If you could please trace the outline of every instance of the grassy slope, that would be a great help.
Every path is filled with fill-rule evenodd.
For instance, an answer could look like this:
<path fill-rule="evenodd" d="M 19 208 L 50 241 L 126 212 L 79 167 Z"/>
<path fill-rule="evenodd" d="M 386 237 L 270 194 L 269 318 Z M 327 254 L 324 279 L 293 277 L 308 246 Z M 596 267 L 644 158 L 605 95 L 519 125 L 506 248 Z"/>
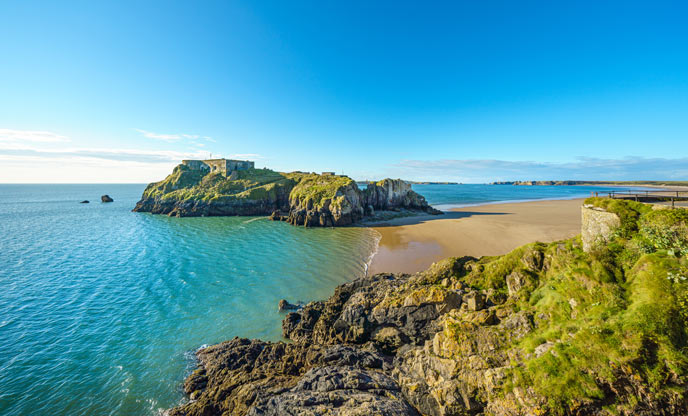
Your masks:
<path fill-rule="evenodd" d="M 316 207 L 322 206 L 323 201 L 327 198 L 335 197 L 341 188 L 354 183 L 350 178 L 335 176 L 326 176 L 304 173 L 281 173 L 266 169 L 252 169 L 236 172 L 236 178 L 231 179 L 218 173 L 212 173 L 204 174 L 198 171 L 191 170 L 184 165 L 178 165 L 170 175 L 162 181 L 150 184 L 144 192 L 143 198 L 161 198 L 165 200 L 200 200 L 210 202 L 217 202 L 227 199 L 274 199 L 278 188 L 285 188 L 286 192 L 291 192 L 290 199 L 296 199 L 306 202 L 311 199 Z"/>
<path fill-rule="evenodd" d="M 355 184 L 353 180 L 347 177 L 341 176 L 326 176 L 314 174 L 302 174 L 299 181 L 290 194 L 290 200 L 295 201 L 300 201 L 302 205 L 307 205 L 309 201 L 312 201 L 314 207 L 319 208 L 323 206 L 324 201 L 329 200 L 335 205 L 344 198 L 340 191 L 347 187 Z"/>
<path fill-rule="evenodd" d="M 555 414 L 566 414 L 594 401 L 609 399 L 609 388 L 622 380 L 634 382 L 642 388 L 631 393 L 622 389 L 623 398 L 612 399 L 608 405 L 609 413 L 614 414 L 642 399 L 646 402 L 675 401 L 685 393 L 685 381 L 688 374 L 688 210 L 667 210 L 653 211 L 646 205 L 626 201 L 595 199 L 585 201 L 621 214 L 623 225 L 612 242 L 590 253 L 582 252 L 580 237 L 550 244 L 534 243 L 517 249 L 507 255 L 468 261 L 464 258 L 449 258 L 429 271 L 426 284 L 435 286 L 448 275 L 477 289 L 487 291 L 497 310 L 511 313 L 524 312 L 533 317 L 534 329 L 516 342 L 505 341 L 500 347 L 512 357 L 517 357 L 502 388 L 504 395 L 516 388 L 532 388 L 548 401 L 541 410 Z M 465 342 L 472 324 L 458 319 L 446 329 L 457 342 L 456 359 L 462 361 L 460 345 Z M 512 272 L 524 276 L 525 286 L 515 295 L 509 296 L 506 281 Z M 537 356 L 534 349 L 551 342 L 551 351 Z M 544 264 L 542 269 L 530 266 L 540 258 Z"/>

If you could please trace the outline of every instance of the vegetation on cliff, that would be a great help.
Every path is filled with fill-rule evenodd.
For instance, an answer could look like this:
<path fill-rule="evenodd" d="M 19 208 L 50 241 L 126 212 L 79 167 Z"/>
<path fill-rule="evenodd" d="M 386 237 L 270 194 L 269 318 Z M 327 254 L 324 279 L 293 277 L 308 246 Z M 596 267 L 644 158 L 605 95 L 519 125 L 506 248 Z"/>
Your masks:
<path fill-rule="evenodd" d="M 332 226 L 349 225 L 372 213 L 377 209 L 406 210 L 436 213 L 421 196 L 412 191 L 410 185 L 400 180 L 386 179 L 361 191 L 353 180 L 345 176 L 309 174 L 300 172 L 282 173 L 266 169 L 250 169 L 231 172 L 229 176 L 192 169 L 182 163 L 163 181 L 149 184 L 133 211 L 147 212 L 177 216 L 244 215 L 270 215 L 272 219 L 284 220 L 296 225 L 319 226 Z"/>
<path fill-rule="evenodd" d="M 185 165 L 181 164 L 176 166 L 172 173 L 162 181 L 148 185 L 143 194 L 143 198 L 160 198 L 164 200 L 192 200 L 211 201 L 229 197 L 240 198 L 249 198 L 256 192 L 264 191 L 269 192 L 278 186 L 293 187 L 295 181 L 286 175 L 267 169 L 251 169 L 234 172 L 230 177 L 226 177 L 220 173 L 207 173 L 197 170 L 193 170 Z"/>
<path fill-rule="evenodd" d="M 290 199 L 300 205 L 305 206 L 310 206 L 318 208 L 322 208 L 327 201 L 331 201 L 336 204 L 341 202 L 344 196 L 342 191 L 348 187 L 352 187 L 355 183 L 353 180 L 345 176 L 309 174 L 298 174 L 298 184 L 291 190 Z"/>
<path fill-rule="evenodd" d="M 622 217 L 622 224 L 606 244 L 600 244 L 585 253 L 579 237 L 549 244 L 531 243 L 502 256 L 449 258 L 416 275 L 379 274 L 340 286 L 328 301 L 310 303 L 300 311 L 288 314 L 283 323 L 284 335 L 294 341 L 290 345 L 237 339 L 200 351 L 201 368 L 188 378 L 185 388 L 195 401 L 173 410 L 172 415 L 231 414 L 294 414 L 311 411 L 361 415 L 360 408 L 371 414 L 438 415 L 488 414 L 493 415 L 541 414 L 568 415 L 682 415 L 688 413 L 688 227 L 688 210 L 653 210 L 648 206 L 627 201 L 590 200 L 585 203 L 606 208 Z"/>

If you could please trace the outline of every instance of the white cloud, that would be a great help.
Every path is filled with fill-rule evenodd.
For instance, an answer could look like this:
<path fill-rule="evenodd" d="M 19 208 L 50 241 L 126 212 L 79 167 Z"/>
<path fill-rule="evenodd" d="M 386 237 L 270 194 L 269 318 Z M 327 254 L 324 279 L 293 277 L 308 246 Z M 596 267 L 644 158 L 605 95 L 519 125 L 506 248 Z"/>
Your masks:
<path fill-rule="evenodd" d="M 146 150 L 126 148 L 111 148 L 79 147 L 71 144 L 69 138 L 52 132 L 23 130 L 0 129 L 0 183 L 23 182 L 51 183 L 108 182 L 136 182 L 143 183 L 163 179 L 182 159 L 207 159 L 211 153 L 201 150 L 207 143 L 216 141 L 209 137 L 189 134 L 159 134 L 141 130 L 136 130 L 149 137 L 171 143 L 176 140 L 182 141 L 188 149 L 187 151 L 159 150 Z M 259 154 L 232 155 L 236 158 L 262 158 Z M 214 153 L 212 157 L 223 157 Z"/>
<path fill-rule="evenodd" d="M 412 179 L 429 180 L 450 180 L 468 182 L 486 182 L 498 180 L 685 180 L 688 176 L 688 158 L 648 158 L 631 156 L 618 159 L 611 159 L 580 157 L 572 162 L 557 163 L 530 161 L 510 161 L 487 159 L 468 159 L 460 160 L 452 159 L 430 160 L 404 160 L 392 166 L 392 170 L 396 173 Z"/>
<path fill-rule="evenodd" d="M 46 143 L 65 142 L 70 141 L 67 137 L 51 132 L 45 131 L 27 130 L 0 129 L 0 142 L 7 143 L 36 142 Z"/>
<path fill-rule="evenodd" d="M 177 134 L 173 134 L 157 133 L 148 131 L 141 129 L 133 129 L 140 133 L 145 137 L 157 140 L 170 141 L 177 141 L 185 139 L 192 140 L 204 139 L 208 141 L 215 142 L 215 140 L 207 136 L 203 136 L 195 134 L 187 134 L 181 133 Z"/>
<path fill-rule="evenodd" d="M 161 163 L 178 162 L 184 159 L 205 158 L 205 152 L 179 152 L 166 150 L 154 151 L 131 149 L 97 148 L 84 148 L 56 149 L 50 150 L 34 148 L 24 148 L 22 149 L 0 149 L 0 156 L 29 157 L 37 157 L 45 159 L 50 159 L 67 157 L 78 158 L 98 159 L 118 161 L 129 161 L 145 163 Z"/>
<path fill-rule="evenodd" d="M 257 154 L 247 153 L 249 154 L 234 154 L 228 157 L 231 159 L 238 159 L 240 160 L 245 159 L 249 160 L 264 159 L 263 155 Z"/>

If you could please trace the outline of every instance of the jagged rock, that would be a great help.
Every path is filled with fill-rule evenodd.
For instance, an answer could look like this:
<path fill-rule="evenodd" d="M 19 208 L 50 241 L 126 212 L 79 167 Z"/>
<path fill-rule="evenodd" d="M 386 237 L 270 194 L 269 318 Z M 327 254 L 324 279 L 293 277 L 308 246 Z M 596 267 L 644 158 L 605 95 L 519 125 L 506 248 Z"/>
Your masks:
<path fill-rule="evenodd" d="M 468 309 L 472 311 L 478 311 L 484 308 L 485 304 L 485 296 L 481 293 L 476 291 L 472 291 L 464 295 L 463 299 L 466 304 Z"/>
<path fill-rule="evenodd" d="M 588 252 L 598 245 L 608 242 L 616 229 L 621 226 L 621 221 L 618 215 L 608 212 L 601 208 L 590 205 L 585 205 L 581 207 L 582 228 L 581 229 L 581 237 L 584 251 Z"/>
<path fill-rule="evenodd" d="M 509 296 L 513 296 L 517 294 L 520 290 L 527 282 L 527 278 L 523 272 L 517 270 L 511 273 L 507 276 L 506 280 Z"/>
<path fill-rule="evenodd" d="M 405 336 L 397 329 L 393 327 L 384 327 L 376 330 L 372 335 L 376 348 L 381 351 L 388 354 L 392 354 L 406 342 Z"/>
<path fill-rule="evenodd" d="M 101 197 L 101 201 L 104 202 L 113 202 L 114 200 L 108 195 L 102 195 Z"/>
<path fill-rule="evenodd" d="M 539 357 L 548 352 L 555 344 L 555 343 L 549 341 L 542 344 L 535 348 L 534 353 L 536 357 Z"/>
<path fill-rule="evenodd" d="M 185 391 L 196 400 L 169 411 L 170 416 L 196 416 L 212 414 L 285 415 L 326 413 L 344 415 L 363 415 L 363 411 L 386 415 L 418 415 L 416 411 L 406 403 L 396 382 L 391 376 L 391 366 L 388 360 L 375 351 L 365 351 L 352 346 L 323 346 L 311 344 L 300 344 L 268 343 L 259 341 L 236 338 L 230 341 L 203 349 L 197 352 L 202 367 L 193 373 L 185 384 Z M 225 398 L 218 402 L 217 397 Z"/>
<path fill-rule="evenodd" d="M 529 271 L 533 272 L 537 272 L 543 269 L 544 254 L 542 251 L 532 248 L 524 253 L 521 259 L 521 261 L 526 267 Z"/>
<path fill-rule="evenodd" d="M 278 304 L 278 310 L 280 311 L 293 310 L 297 310 L 301 307 L 298 305 L 289 303 L 286 299 L 281 299 Z"/>

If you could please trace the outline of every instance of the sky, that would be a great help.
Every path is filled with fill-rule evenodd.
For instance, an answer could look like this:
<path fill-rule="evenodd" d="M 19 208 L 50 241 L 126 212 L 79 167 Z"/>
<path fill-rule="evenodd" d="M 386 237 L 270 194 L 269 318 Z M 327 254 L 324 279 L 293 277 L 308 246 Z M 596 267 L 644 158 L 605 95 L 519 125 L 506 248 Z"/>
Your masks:
<path fill-rule="evenodd" d="M 283 171 L 336 171 L 360 180 L 396 177 L 413 180 L 477 183 L 505 180 L 579 179 L 584 180 L 688 180 L 688 3 L 653 1 L 534 2 L 530 1 L 372 2 L 230 1 L 0 2 L 0 183 L 145 183 L 163 179 L 183 158 L 223 157 L 256 160 L 256 166 Z"/>

